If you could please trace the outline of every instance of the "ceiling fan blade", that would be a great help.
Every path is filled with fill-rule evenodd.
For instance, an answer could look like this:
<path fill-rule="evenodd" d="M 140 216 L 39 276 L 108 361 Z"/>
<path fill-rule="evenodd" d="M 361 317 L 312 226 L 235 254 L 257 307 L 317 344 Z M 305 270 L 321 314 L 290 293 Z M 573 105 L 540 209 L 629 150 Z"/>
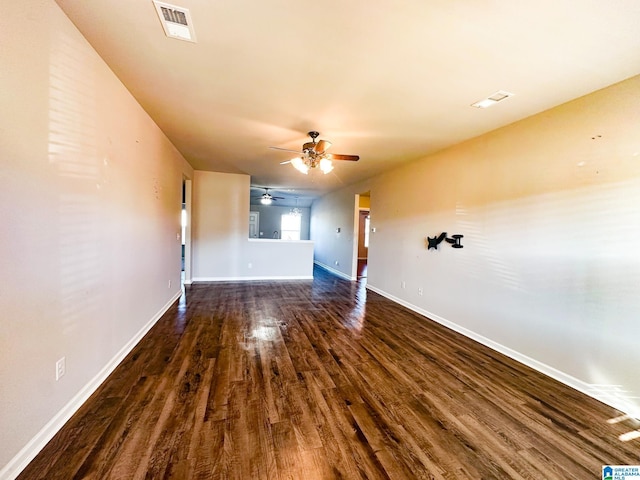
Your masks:
<path fill-rule="evenodd" d="M 283 197 L 273 196 L 272 199 L 277 200 L 285 199 L 285 197 Z"/>
<path fill-rule="evenodd" d="M 319 154 L 322 154 L 331 147 L 332 143 L 328 141 L 324 140 L 319 140 L 321 141 L 318 141 L 314 148 L 314 151 Z"/>
<path fill-rule="evenodd" d="M 332 160 L 337 160 L 354 161 L 358 161 L 360 157 L 357 155 L 334 154 L 333 154 L 329 154 L 326 156 Z"/>
<path fill-rule="evenodd" d="M 282 165 L 286 164 L 291 163 L 291 160 L 287 160 L 287 161 L 280 162 L 281 166 Z"/>
<path fill-rule="evenodd" d="M 301 152 L 297 150 L 288 149 L 279 147 L 271 146 L 267 148 L 273 149 L 290 152 L 297 153 L 297 154 L 304 155 L 304 152 Z"/>

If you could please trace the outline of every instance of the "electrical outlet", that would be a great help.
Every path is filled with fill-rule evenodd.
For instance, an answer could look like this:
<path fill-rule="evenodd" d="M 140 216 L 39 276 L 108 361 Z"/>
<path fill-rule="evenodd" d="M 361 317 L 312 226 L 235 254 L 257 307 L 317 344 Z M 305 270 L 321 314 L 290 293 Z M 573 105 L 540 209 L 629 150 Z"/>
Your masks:
<path fill-rule="evenodd" d="M 248 269 L 252 269 L 252 263 L 248 263 Z"/>
<path fill-rule="evenodd" d="M 168 288 L 170 289 L 172 285 L 172 283 L 171 279 L 169 279 L 168 284 Z"/>
<path fill-rule="evenodd" d="M 56 362 L 56 381 L 57 381 L 62 377 L 65 375 L 66 371 L 66 359 L 67 358 L 63 357 Z"/>
<path fill-rule="evenodd" d="M 406 283 L 407 282 L 403 281 L 401 283 L 401 288 L 404 289 L 406 288 Z"/>
<path fill-rule="evenodd" d="M 334 262 L 335 266 L 339 266 L 339 261 L 335 260 L 337 261 Z"/>
<path fill-rule="evenodd" d="M 418 289 L 418 295 L 422 296 L 423 294 L 423 289 L 424 288 L 420 287 Z"/>

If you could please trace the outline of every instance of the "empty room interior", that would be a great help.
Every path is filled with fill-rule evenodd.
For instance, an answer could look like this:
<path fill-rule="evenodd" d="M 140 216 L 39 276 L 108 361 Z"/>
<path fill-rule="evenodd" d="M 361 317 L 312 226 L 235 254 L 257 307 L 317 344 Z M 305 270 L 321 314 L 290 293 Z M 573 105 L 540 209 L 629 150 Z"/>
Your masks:
<path fill-rule="evenodd" d="M 508 479 L 605 478 L 609 467 L 640 465 L 640 209 L 640 2 L 595 0 L 342 2 L 154 0 L 4 0 L 0 24 L 0 207 L 3 219 L 0 309 L 0 479 Z"/>

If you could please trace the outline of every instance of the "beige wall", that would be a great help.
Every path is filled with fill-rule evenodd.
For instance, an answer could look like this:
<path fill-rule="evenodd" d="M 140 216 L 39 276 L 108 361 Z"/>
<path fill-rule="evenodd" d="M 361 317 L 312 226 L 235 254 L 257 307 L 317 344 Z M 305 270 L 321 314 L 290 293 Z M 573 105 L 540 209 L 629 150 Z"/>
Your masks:
<path fill-rule="evenodd" d="M 348 186 L 340 190 L 324 196 L 312 203 L 311 222 L 311 239 L 315 244 L 314 260 L 319 265 L 342 277 L 355 280 L 357 271 L 357 231 L 359 220 L 359 208 L 370 204 L 369 191 L 371 181 L 367 180 L 362 182 Z M 360 194 L 365 194 L 361 198 Z M 339 227 L 340 232 L 336 232 Z"/>
<path fill-rule="evenodd" d="M 2 221 L 0 275 L 0 478 L 7 478 L 31 453 L 23 448 L 32 439 L 31 451 L 65 420 L 143 332 L 180 292 L 180 218 L 182 177 L 192 175 L 191 168 L 52 0 L 30 0 L 4 3 L 0 23 L 0 208 Z M 64 355 L 67 374 L 56 382 L 54 365 Z"/>
<path fill-rule="evenodd" d="M 640 179 L 640 76 L 480 137 L 371 180 L 371 226 L 378 230 L 370 236 L 368 286 L 622 409 L 640 415 L 640 377 L 636 371 L 640 361 L 638 312 L 640 307 Z M 443 233 L 464 235 L 463 249 L 454 249 L 444 242 L 437 251 L 425 249 L 425 237 Z M 329 233 L 334 225 L 325 225 Z"/>
<path fill-rule="evenodd" d="M 313 202 L 312 206 L 310 227 L 311 239 L 315 244 L 314 261 L 320 265 L 333 271 L 337 274 L 346 278 L 353 278 L 352 265 L 353 261 L 355 221 L 355 212 L 357 208 L 355 193 L 352 188 L 346 188 L 325 196 Z"/>
<path fill-rule="evenodd" d="M 313 256 L 314 246 L 313 242 L 306 240 L 298 241 L 290 240 L 248 239 L 246 245 L 246 254 L 247 266 L 250 262 L 251 267 L 246 270 L 244 276 L 255 279 L 271 279 L 275 278 L 288 279 L 313 279 Z"/>
<path fill-rule="evenodd" d="M 309 242 L 274 242 L 266 240 L 249 240 L 250 179 L 248 175 L 195 171 L 194 178 L 192 222 L 193 281 L 211 281 L 245 279 L 290 278 L 310 278 L 312 274 L 313 243 Z"/>
<path fill-rule="evenodd" d="M 250 177 L 246 175 L 196 171 L 194 176 L 193 189 L 192 234 L 192 252 L 193 280 L 215 277 L 224 278 L 241 276 L 244 270 L 240 261 L 244 256 L 244 247 L 248 239 L 248 232 Z"/>

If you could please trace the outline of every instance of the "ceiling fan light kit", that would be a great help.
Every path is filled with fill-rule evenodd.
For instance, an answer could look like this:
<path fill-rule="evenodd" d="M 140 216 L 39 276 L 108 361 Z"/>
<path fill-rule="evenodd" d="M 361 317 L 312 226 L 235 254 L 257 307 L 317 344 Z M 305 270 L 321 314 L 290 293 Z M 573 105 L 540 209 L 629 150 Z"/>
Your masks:
<path fill-rule="evenodd" d="M 301 217 L 302 213 L 301 209 L 299 208 L 298 207 L 298 197 L 296 197 L 296 206 L 290 210 L 290 215 L 298 217 Z"/>
<path fill-rule="evenodd" d="M 306 175 L 308 172 L 311 166 L 301 158 L 300 157 L 296 157 L 290 161 L 291 165 L 300 172 Z"/>
<path fill-rule="evenodd" d="M 321 171 L 325 174 L 327 174 L 332 171 L 334 167 L 333 166 L 332 161 L 327 158 L 322 158 L 319 163 L 319 167 Z"/>
<path fill-rule="evenodd" d="M 290 160 L 280 163 L 283 164 L 290 163 L 295 169 L 304 174 L 308 174 L 311 169 L 318 168 L 326 175 L 334 169 L 333 160 L 340 160 L 355 161 L 359 160 L 359 156 L 355 155 L 333 154 L 326 153 L 326 150 L 332 145 L 330 141 L 320 140 L 316 142 L 316 138 L 320 135 L 318 131 L 311 131 L 307 133 L 313 141 L 304 143 L 302 148 L 301 155 Z M 278 147 L 269 147 L 278 150 L 298 152 L 294 150 L 290 150 Z"/>

